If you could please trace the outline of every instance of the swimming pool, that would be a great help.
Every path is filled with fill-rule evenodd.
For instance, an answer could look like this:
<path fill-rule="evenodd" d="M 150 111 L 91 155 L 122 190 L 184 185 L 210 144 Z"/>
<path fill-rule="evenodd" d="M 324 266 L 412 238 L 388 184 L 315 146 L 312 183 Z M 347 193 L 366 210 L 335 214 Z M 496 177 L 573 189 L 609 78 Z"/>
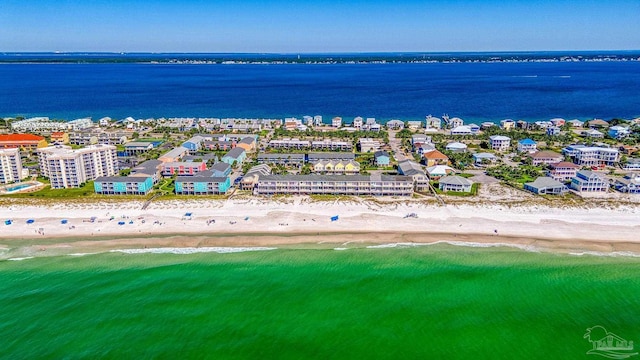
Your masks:
<path fill-rule="evenodd" d="M 5 188 L 6 191 L 9 192 L 14 192 L 35 186 L 36 185 L 29 183 L 25 183 L 27 184 L 21 184 Z"/>
<path fill-rule="evenodd" d="M 40 186 L 42 184 L 38 182 L 27 182 L 25 183 L 21 183 L 8 186 L 1 188 L 0 189 L 0 193 L 6 194 L 10 194 L 19 192 Z"/>

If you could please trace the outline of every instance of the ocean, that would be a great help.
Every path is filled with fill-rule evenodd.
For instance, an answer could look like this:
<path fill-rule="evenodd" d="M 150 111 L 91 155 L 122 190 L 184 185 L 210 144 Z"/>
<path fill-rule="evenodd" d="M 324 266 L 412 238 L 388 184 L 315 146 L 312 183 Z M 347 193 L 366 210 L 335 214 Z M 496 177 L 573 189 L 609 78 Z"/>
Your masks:
<path fill-rule="evenodd" d="M 619 257 L 577 256 L 502 248 L 476 248 L 439 244 L 406 248 L 352 248 L 339 252 L 328 247 L 292 246 L 272 250 L 235 253 L 163 254 L 106 253 L 82 256 L 39 257 L 23 261 L 0 261 L 0 358 L 15 359 L 40 358 L 111 358 L 224 359 L 229 358 L 406 359 L 582 359 L 593 346 L 584 336 L 588 328 L 599 325 L 625 339 L 640 342 L 640 281 L 636 275 L 640 270 L 637 258 Z"/>
<path fill-rule="evenodd" d="M 547 120 L 557 117 L 569 119 L 616 118 L 632 118 L 640 115 L 640 61 L 602 61 L 596 62 L 440 63 L 334 64 L 216 64 L 84 63 L 0 64 L 0 117 L 39 116 L 70 120 L 82 117 L 100 118 L 104 116 L 120 119 L 130 116 L 135 118 L 182 117 L 217 117 L 276 118 L 322 115 L 327 123 L 334 116 L 343 116 L 347 121 L 356 116 L 374 117 L 383 122 L 391 119 L 422 120 L 426 115 L 460 117 L 468 122 L 497 121 L 507 118 L 530 120 Z"/>

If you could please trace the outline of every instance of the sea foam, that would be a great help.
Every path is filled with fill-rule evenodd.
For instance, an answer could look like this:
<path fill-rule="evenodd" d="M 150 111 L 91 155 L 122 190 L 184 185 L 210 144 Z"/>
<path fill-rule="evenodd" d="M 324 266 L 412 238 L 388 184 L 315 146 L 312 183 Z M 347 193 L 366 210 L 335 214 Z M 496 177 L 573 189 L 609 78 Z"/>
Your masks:
<path fill-rule="evenodd" d="M 515 248 L 531 252 L 539 252 L 539 249 L 534 246 L 528 245 L 505 243 L 486 243 L 478 242 L 456 241 L 435 241 L 437 242 L 425 243 L 394 243 L 366 246 L 370 249 L 395 248 L 403 248 L 421 246 L 427 246 L 439 244 L 446 244 L 456 246 L 460 246 L 478 248 L 505 247 Z"/>
<path fill-rule="evenodd" d="M 180 248 L 169 247 L 165 248 L 157 248 L 135 249 L 122 249 L 112 250 L 109 252 L 119 252 L 129 254 L 144 254 L 148 253 L 159 254 L 184 254 L 207 253 L 211 252 L 220 253 L 234 253 L 252 251 L 258 251 L 275 250 L 278 248 L 270 247 L 196 247 L 188 247 Z"/>

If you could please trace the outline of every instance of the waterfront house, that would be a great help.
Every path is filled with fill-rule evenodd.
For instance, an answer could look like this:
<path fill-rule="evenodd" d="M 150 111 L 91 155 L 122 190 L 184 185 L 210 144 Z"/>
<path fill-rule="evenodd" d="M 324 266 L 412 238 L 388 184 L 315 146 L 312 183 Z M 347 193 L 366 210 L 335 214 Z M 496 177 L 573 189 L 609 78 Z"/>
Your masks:
<path fill-rule="evenodd" d="M 427 167 L 426 171 L 428 175 L 431 180 L 436 180 L 440 178 L 454 173 L 455 171 L 456 170 L 451 167 L 446 165 L 437 165 L 433 166 Z"/>
<path fill-rule="evenodd" d="M 518 141 L 517 146 L 517 151 L 520 152 L 535 153 L 537 150 L 537 143 L 531 139 L 527 138 L 528 139 L 523 139 Z"/>
<path fill-rule="evenodd" d="M 358 116 L 359 117 L 355 117 L 352 123 L 352 126 L 357 129 L 360 130 L 362 127 L 364 123 L 364 119 L 362 117 Z"/>
<path fill-rule="evenodd" d="M 178 176 L 175 181 L 175 193 L 178 195 L 210 195 L 225 194 L 231 186 L 230 177 L 214 177 L 212 171 L 208 170 L 194 176 Z"/>
<path fill-rule="evenodd" d="M 409 129 L 414 131 L 422 128 L 422 122 L 420 121 L 407 121 L 407 126 Z"/>
<path fill-rule="evenodd" d="M 230 151 L 222 157 L 221 161 L 226 163 L 234 167 L 234 163 L 239 166 L 243 163 L 246 158 L 246 151 L 240 147 L 236 147 Z"/>
<path fill-rule="evenodd" d="M 567 121 L 567 123 L 572 127 L 577 128 L 581 128 L 584 126 L 584 122 L 576 119 L 575 119 Z"/>
<path fill-rule="evenodd" d="M 30 134 L 6 134 L 4 135 L 0 135 L 0 148 L 16 148 L 26 150 L 35 150 L 41 148 L 47 147 L 47 142 L 44 137 L 36 135 Z"/>
<path fill-rule="evenodd" d="M 471 192 L 473 184 L 471 180 L 455 175 L 450 175 L 442 177 L 438 180 L 438 187 L 441 191 L 446 192 L 452 191 L 453 192 Z"/>
<path fill-rule="evenodd" d="M 441 127 L 441 119 L 430 115 L 426 117 L 426 129 L 429 130 L 439 130 Z"/>
<path fill-rule="evenodd" d="M 153 180 L 150 176 L 145 177 L 139 176 L 110 176 L 108 177 L 99 177 L 94 180 L 94 190 L 96 194 L 111 195 L 146 195 L 153 189 Z"/>
<path fill-rule="evenodd" d="M 640 194 L 640 174 L 628 174 L 623 178 L 617 178 L 613 186 L 616 190 L 624 193 L 635 194 Z"/>
<path fill-rule="evenodd" d="M 264 164 L 260 164 L 253 167 L 248 170 L 244 175 L 239 185 L 242 190 L 252 190 L 255 186 L 260 176 L 271 175 L 271 169 L 268 165 Z"/>
<path fill-rule="evenodd" d="M 505 119 L 500 121 L 500 127 L 505 130 L 511 130 L 515 128 L 516 123 L 514 120 L 510 119 Z"/>
<path fill-rule="evenodd" d="M 335 117 L 333 118 L 332 119 L 332 126 L 336 128 L 340 128 L 342 125 L 342 117 Z"/>
<path fill-rule="evenodd" d="M 449 158 L 441 152 L 437 150 L 432 150 L 423 154 L 424 160 L 425 165 L 428 166 L 441 165 L 445 165 L 449 163 Z"/>
<path fill-rule="evenodd" d="M 459 142 L 451 142 L 453 143 L 449 143 L 445 146 L 445 150 L 450 151 L 454 153 L 463 153 L 467 151 L 468 147 L 466 144 Z"/>
<path fill-rule="evenodd" d="M 497 157 L 494 154 L 490 153 L 483 152 L 481 153 L 476 153 L 472 154 L 473 160 L 474 158 L 474 163 L 477 165 L 489 163 L 493 163 L 493 162 L 497 161 Z"/>
<path fill-rule="evenodd" d="M 230 165 L 224 162 L 220 162 L 213 164 L 210 169 L 213 177 L 227 177 L 230 175 L 231 171 L 232 170 Z"/>
<path fill-rule="evenodd" d="M 561 195 L 567 192 L 567 187 L 562 183 L 550 177 L 538 177 L 534 182 L 524 183 L 524 189 L 532 192 L 536 194 Z"/>
<path fill-rule="evenodd" d="M 601 119 L 594 119 L 587 122 L 589 128 L 595 129 L 596 128 L 608 128 L 610 124 L 607 122 Z"/>
<path fill-rule="evenodd" d="M 491 149 L 495 151 L 501 152 L 508 151 L 510 147 L 511 140 L 509 137 L 500 135 L 492 135 L 494 136 L 490 136 L 489 141 Z"/>
<path fill-rule="evenodd" d="M 550 120 L 551 124 L 556 127 L 561 127 L 566 124 L 566 120 L 562 118 L 554 118 Z"/>
<path fill-rule="evenodd" d="M 448 116 L 444 116 L 443 118 L 445 123 L 447 127 L 448 128 L 452 129 L 453 128 L 459 127 L 464 125 L 464 122 L 461 118 L 457 117 L 449 118 Z"/>
<path fill-rule="evenodd" d="M 198 173 L 206 170 L 206 163 L 202 161 L 203 162 L 167 162 L 162 164 L 162 176 L 171 176 L 175 175 L 186 176 L 192 176 Z"/>
<path fill-rule="evenodd" d="M 589 170 L 581 170 L 577 172 L 575 177 L 571 179 L 570 188 L 578 192 L 606 192 L 609 187 L 609 183 L 605 177 L 597 173 Z"/>
<path fill-rule="evenodd" d="M 20 151 L 18 148 L 13 148 L 9 149 L 0 149 L 0 183 L 6 184 L 11 183 L 22 180 L 27 175 L 23 173 Z"/>
<path fill-rule="evenodd" d="M 568 181 L 575 177 L 577 173 L 580 168 L 581 167 L 577 165 L 569 162 L 559 162 L 554 164 L 550 164 L 550 169 L 546 171 L 546 175 L 552 178 L 557 181 L 564 182 Z"/>
<path fill-rule="evenodd" d="M 532 164 L 535 166 L 543 164 L 547 164 L 548 165 L 561 162 L 563 159 L 562 155 L 553 151 L 538 151 L 530 155 L 532 159 Z"/>
<path fill-rule="evenodd" d="M 387 128 L 393 130 L 400 130 L 404 129 L 404 122 L 403 122 L 399 120 L 391 120 L 386 123 Z"/>
<path fill-rule="evenodd" d="M 374 153 L 375 163 L 378 166 L 388 166 L 390 162 L 390 154 L 385 151 L 377 151 Z"/>
<path fill-rule="evenodd" d="M 377 175 L 366 176 L 360 175 L 313 175 L 272 175 L 260 176 L 255 187 L 254 191 L 256 195 L 296 194 L 317 194 L 350 195 L 395 196 L 412 196 L 414 187 L 412 178 L 407 176 Z"/>

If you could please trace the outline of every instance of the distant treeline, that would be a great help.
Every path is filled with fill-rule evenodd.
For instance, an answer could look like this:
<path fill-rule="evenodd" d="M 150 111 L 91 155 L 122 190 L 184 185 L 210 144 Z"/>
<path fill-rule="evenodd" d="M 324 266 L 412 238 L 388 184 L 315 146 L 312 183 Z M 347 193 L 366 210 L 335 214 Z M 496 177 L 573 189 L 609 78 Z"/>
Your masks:
<path fill-rule="evenodd" d="M 0 63 L 206 63 L 219 64 L 232 62 L 241 63 L 346 63 L 410 63 L 433 62 L 503 62 L 552 61 L 640 61 L 640 51 L 623 51 L 619 52 L 521 52 L 499 53 L 365 53 L 339 54 L 224 54 L 186 53 L 0 53 Z"/>

